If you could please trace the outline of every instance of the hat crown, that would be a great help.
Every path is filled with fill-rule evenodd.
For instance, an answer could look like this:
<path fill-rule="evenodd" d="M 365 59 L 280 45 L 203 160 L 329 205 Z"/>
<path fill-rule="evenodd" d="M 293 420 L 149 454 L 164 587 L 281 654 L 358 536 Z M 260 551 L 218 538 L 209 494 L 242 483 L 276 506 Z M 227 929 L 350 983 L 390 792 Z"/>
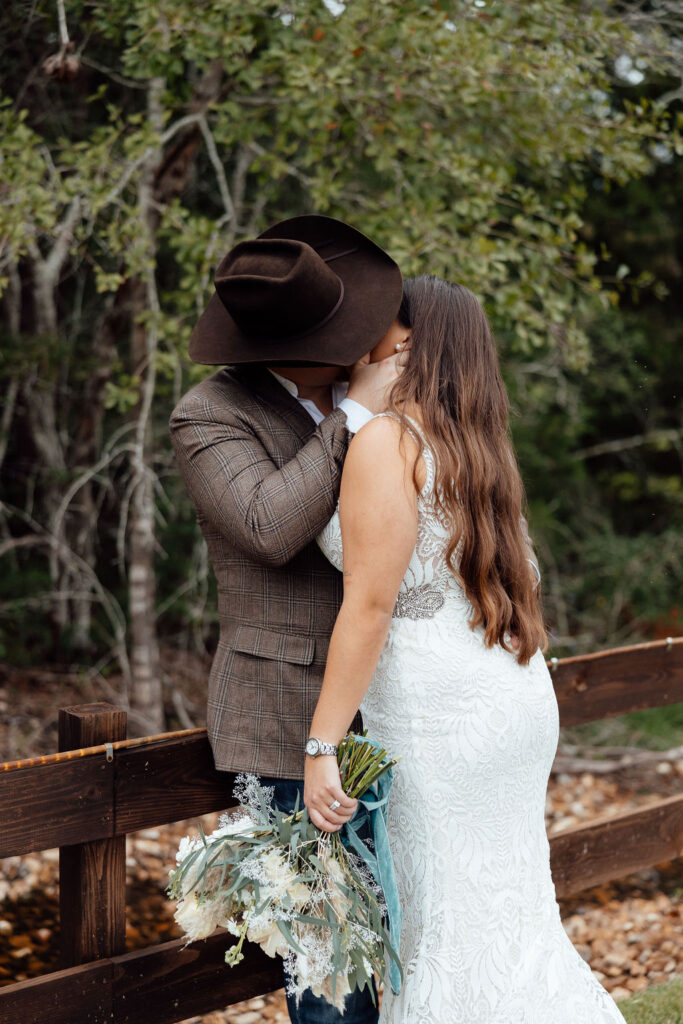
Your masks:
<path fill-rule="evenodd" d="M 310 244 L 294 239 L 259 238 L 238 243 L 221 262 L 214 277 L 215 288 L 221 302 L 245 336 L 261 341 L 280 341 L 304 336 L 331 318 L 341 303 L 344 291 L 342 281 Z"/>
<path fill-rule="evenodd" d="M 274 223 L 252 241 L 234 246 L 220 262 L 214 278 L 215 289 L 190 336 L 189 357 L 200 364 L 330 365 L 349 366 L 372 348 L 385 334 L 399 307 L 402 289 L 401 274 L 396 262 L 379 246 L 353 226 L 335 218 L 314 214 L 305 214 Z"/>

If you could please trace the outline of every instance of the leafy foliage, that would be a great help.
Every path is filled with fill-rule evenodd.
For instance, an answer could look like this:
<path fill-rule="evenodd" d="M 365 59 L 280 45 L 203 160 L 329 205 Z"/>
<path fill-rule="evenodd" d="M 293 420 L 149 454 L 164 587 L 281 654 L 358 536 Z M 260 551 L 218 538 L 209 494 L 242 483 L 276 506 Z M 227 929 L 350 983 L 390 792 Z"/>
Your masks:
<path fill-rule="evenodd" d="M 15 535 L 24 528 L 12 509 L 25 510 L 50 485 L 64 493 L 84 469 L 82 438 L 90 433 L 92 466 L 109 450 L 122 451 L 92 477 L 100 546 L 94 571 L 118 604 L 127 604 L 120 564 L 126 501 L 125 451 L 113 444 L 137 411 L 149 373 L 155 373 L 151 419 L 159 533 L 158 576 L 171 593 L 160 593 L 160 628 L 176 634 L 193 593 L 205 592 L 207 571 L 177 523 L 194 517 L 174 472 L 166 425 L 170 409 L 184 389 L 207 372 L 186 359 L 188 335 L 212 289 L 212 268 L 231 244 L 278 219 L 313 210 L 350 220 L 393 252 L 405 274 L 428 271 L 464 281 L 483 299 L 497 331 L 507 381 L 519 413 L 514 428 L 558 651 L 618 641 L 644 634 L 676 605 L 681 562 L 679 426 L 680 390 L 665 391 L 680 370 L 671 368 L 672 333 L 652 329 L 667 301 L 662 284 L 681 276 L 673 198 L 664 202 L 657 185 L 667 174 L 680 196 L 680 114 L 656 98 L 676 85 L 676 43 L 653 22 L 632 27 L 623 9 L 558 0 L 441 0 L 347 0 L 248 0 L 238 5 L 209 0 L 112 0 L 106 5 L 70 0 L 65 12 L 74 47 L 65 47 L 52 1 L 8 0 L 0 24 L 10 43 L 0 82 L 0 125 L 3 201 L 0 207 L 0 285 L 7 314 L 0 369 L 3 382 L 38 382 L 55 403 L 56 470 L 42 470 L 38 433 L 27 446 L 21 431 L 28 415 L 19 398 L 5 457 L 9 520 Z M 631 449 L 578 458 L 577 453 L 603 441 L 659 431 L 670 432 Z M 620 61 L 637 62 L 646 53 L 646 81 L 634 90 L 616 72 Z M 132 360 L 134 331 L 144 330 L 155 342 L 148 360 Z M 1 584 L 6 599 L 17 591 L 15 574 L 40 556 L 30 550 Z M 670 264 L 656 257 L 663 234 Z M 197 581 L 188 596 L 182 573 Z M 637 260 L 646 233 L 648 258 Z"/>

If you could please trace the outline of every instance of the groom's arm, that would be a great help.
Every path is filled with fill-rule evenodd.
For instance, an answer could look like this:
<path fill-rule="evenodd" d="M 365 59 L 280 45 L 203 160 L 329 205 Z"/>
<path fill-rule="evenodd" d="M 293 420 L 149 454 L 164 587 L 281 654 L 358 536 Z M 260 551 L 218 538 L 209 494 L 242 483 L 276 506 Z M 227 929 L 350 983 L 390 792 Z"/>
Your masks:
<path fill-rule="evenodd" d="M 180 470 L 199 517 L 203 517 L 251 559 L 267 566 L 283 566 L 319 534 L 334 512 L 338 496 L 342 469 L 350 438 L 345 410 L 339 408 L 323 419 L 295 457 L 280 468 L 273 462 L 249 423 L 241 420 L 238 411 L 231 407 L 217 411 L 216 406 L 195 395 L 181 400 L 172 413 L 169 424 L 172 442 Z"/>

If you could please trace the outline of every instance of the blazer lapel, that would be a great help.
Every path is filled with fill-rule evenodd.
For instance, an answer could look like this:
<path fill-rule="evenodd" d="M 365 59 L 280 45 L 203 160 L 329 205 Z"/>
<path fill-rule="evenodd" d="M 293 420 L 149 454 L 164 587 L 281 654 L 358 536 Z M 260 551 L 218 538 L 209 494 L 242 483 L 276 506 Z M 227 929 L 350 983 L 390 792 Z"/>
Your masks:
<path fill-rule="evenodd" d="M 257 364 L 242 364 L 232 368 L 230 372 L 234 376 L 250 390 L 276 409 L 287 421 L 302 441 L 306 441 L 315 430 L 315 421 L 292 394 L 286 390 L 264 365 Z"/>

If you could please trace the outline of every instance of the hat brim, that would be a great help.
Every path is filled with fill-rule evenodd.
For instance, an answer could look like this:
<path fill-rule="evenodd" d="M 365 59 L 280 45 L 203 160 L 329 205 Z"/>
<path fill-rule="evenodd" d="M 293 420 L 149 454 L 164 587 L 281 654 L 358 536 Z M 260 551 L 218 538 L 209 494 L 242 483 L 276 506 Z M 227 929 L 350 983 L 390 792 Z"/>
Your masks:
<path fill-rule="evenodd" d="M 277 364 L 298 363 L 348 366 L 372 349 L 382 338 L 396 317 L 402 297 L 402 276 L 396 262 L 369 238 L 343 221 L 319 215 L 305 215 L 277 223 L 261 234 L 259 238 L 285 238 L 303 241 L 316 248 L 322 257 L 342 253 L 328 264 L 344 283 L 344 297 L 335 315 L 319 328 L 297 339 L 258 340 L 244 336 L 216 293 L 210 298 L 192 333 L 189 344 L 189 356 L 195 362 L 208 365 L 248 363 Z"/>

